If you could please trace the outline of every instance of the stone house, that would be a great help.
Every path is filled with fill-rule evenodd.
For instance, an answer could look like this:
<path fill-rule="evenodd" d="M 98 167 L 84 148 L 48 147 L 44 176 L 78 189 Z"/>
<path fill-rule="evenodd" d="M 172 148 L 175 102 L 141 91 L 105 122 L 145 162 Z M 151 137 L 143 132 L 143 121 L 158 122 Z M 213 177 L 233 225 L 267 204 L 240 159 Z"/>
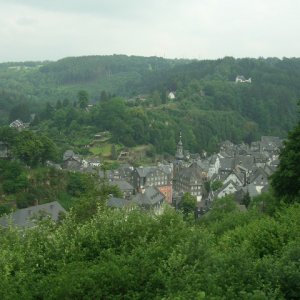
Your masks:
<path fill-rule="evenodd" d="M 138 193 L 143 189 L 147 187 L 151 187 L 152 186 L 158 188 L 160 192 L 164 194 L 167 202 L 172 204 L 172 184 L 171 175 L 160 168 L 155 166 L 148 167 L 139 167 L 134 169 L 133 174 L 133 186 Z"/>
<path fill-rule="evenodd" d="M 152 210 L 157 214 L 159 214 L 163 212 L 163 205 L 165 198 L 165 197 L 157 188 L 153 186 L 148 186 L 150 187 L 142 188 L 140 192 L 136 194 L 132 200 L 132 202 L 138 205 L 138 206 L 147 210 Z"/>
<path fill-rule="evenodd" d="M 197 202 L 200 202 L 206 195 L 206 189 L 205 189 L 203 177 L 202 170 L 197 164 L 198 163 L 193 163 L 190 167 L 180 170 L 175 176 L 173 181 L 174 191 L 177 193 L 183 193 L 187 192 L 196 197 L 197 198 Z"/>

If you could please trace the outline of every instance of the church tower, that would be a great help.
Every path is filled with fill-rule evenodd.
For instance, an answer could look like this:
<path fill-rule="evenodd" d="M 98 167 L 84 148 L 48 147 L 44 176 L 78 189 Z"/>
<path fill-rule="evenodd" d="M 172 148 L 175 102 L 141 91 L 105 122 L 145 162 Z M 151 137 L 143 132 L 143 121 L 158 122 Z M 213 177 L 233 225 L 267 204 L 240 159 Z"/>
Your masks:
<path fill-rule="evenodd" d="M 177 145 L 177 149 L 175 157 L 176 157 L 176 160 L 182 160 L 184 159 L 183 150 L 182 136 L 180 131 L 180 136 L 179 141 Z"/>
<path fill-rule="evenodd" d="M 175 177 L 181 169 L 182 169 L 184 160 L 183 149 L 182 136 L 180 131 L 179 143 L 178 141 L 177 148 L 175 156 L 175 161 L 173 163 L 173 178 L 175 178 Z"/>

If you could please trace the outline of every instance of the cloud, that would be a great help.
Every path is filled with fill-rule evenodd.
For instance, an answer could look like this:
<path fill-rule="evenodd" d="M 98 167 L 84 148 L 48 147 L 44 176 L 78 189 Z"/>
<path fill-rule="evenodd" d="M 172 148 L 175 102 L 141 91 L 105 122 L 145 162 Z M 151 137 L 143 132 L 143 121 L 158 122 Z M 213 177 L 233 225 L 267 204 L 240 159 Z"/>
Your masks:
<path fill-rule="evenodd" d="M 111 54 L 118 53 L 150 56 L 154 55 L 170 57 L 211 58 L 222 57 L 226 55 L 240 57 L 249 56 L 253 57 L 264 56 L 299 56 L 300 50 L 300 42 L 295 35 L 300 28 L 300 21 L 297 14 L 300 9 L 300 0 L 252 0 L 251 2 L 242 0 L 157 0 L 147 1 L 129 0 L 125 1 L 109 0 L 100 1 L 92 0 L 53 0 L 49 1 L 37 0 L 14 0 L 6 1 L 0 0 L 0 37 L 1 41 L 0 56 L 0 61 L 19 60 L 56 59 L 67 56 L 97 54 Z"/>

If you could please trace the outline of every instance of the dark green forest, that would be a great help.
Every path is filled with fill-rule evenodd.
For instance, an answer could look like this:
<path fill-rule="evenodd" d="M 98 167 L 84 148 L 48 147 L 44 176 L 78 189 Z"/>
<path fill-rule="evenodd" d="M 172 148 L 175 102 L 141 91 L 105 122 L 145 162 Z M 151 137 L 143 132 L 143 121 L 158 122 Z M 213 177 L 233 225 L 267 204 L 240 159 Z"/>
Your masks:
<path fill-rule="evenodd" d="M 262 135 L 273 135 L 285 137 L 287 133 L 297 122 L 296 104 L 300 98 L 300 62 L 298 58 L 236 59 L 229 57 L 217 60 L 194 61 L 190 60 L 173 60 L 154 57 L 141 57 L 114 55 L 67 58 L 54 62 L 0 63 L 0 107 L 1 121 L 3 125 L 18 118 L 28 122 L 33 114 L 37 116 L 32 128 L 59 140 L 71 138 L 80 141 L 83 137 L 91 139 L 95 133 L 105 130 L 111 131 L 114 143 L 119 143 L 127 147 L 144 144 L 152 144 L 154 153 L 174 153 L 179 131 L 183 132 L 183 142 L 191 152 L 200 152 L 204 149 L 209 152 L 214 152 L 221 141 L 228 139 L 234 142 L 250 142 L 257 139 Z M 235 79 L 238 74 L 252 79 L 252 83 L 235 83 Z M 175 92 L 176 98 L 172 100 L 167 97 L 170 91 Z M 80 93 L 86 97 L 80 98 Z"/>
<path fill-rule="evenodd" d="M 0 228 L 0 299 L 223 299 L 300 299 L 300 126 L 296 104 L 299 99 L 300 59 L 240 59 L 226 58 L 214 61 L 193 61 L 117 56 L 107 57 L 70 58 L 55 62 L 8 63 L 0 65 L 1 90 L 0 103 L 2 125 L 17 118 L 27 121 L 31 119 L 30 130 L 17 131 L 6 126 L 0 128 L 1 141 L 10 148 L 10 159 L 0 160 L 0 193 L 15 202 L 17 208 L 33 205 L 37 197 L 43 203 L 57 199 L 70 211 L 56 223 L 44 219 L 31 229 Z M 286 137 L 277 171 L 271 176 L 271 190 L 251 200 L 246 211 L 241 211 L 230 196 L 216 200 L 208 213 L 197 220 L 191 212 L 191 203 L 187 202 L 177 210 L 167 205 L 161 215 L 135 208 L 121 210 L 109 208 L 107 202 L 110 195 L 120 197 L 120 191 L 91 175 L 62 171 L 44 166 L 47 160 L 60 161 L 62 152 L 70 145 L 80 146 L 90 142 L 96 132 L 109 130 L 113 143 L 130 147 L 142 144 L 152 144 L 151 153 L 174 153 L 179 130 L 183 132 L 184 144 L 192 151 L 208 150 L 212 152 L 223 139 L 250 142 L 264 133 Z M 252 78 L 252 84 L 234 82 L 236 74 Z M 170 90 L 176 92 L 176 98 L 171 100 L 166 96 Z M 0 206 L 0 214 L 10 211 L 6 206 Z"/>

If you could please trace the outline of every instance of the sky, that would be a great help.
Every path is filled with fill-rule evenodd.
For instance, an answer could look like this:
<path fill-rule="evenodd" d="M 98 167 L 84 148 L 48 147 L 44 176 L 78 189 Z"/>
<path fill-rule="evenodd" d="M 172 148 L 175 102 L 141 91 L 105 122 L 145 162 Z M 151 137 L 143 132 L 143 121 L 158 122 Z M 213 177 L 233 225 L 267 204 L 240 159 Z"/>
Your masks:
<path fill-rule="evenodd" d="M 57 60 L 64 57 L 72 56 L 121 54 L 145 56 L 158 56 L 168 58 L 179 58 L 214 59 L 226 56 L 241 57 L 300 57 L 300 0 L 115 0 L 0 0 L 0 62 L 15 61 L 28 61 Z"/>

